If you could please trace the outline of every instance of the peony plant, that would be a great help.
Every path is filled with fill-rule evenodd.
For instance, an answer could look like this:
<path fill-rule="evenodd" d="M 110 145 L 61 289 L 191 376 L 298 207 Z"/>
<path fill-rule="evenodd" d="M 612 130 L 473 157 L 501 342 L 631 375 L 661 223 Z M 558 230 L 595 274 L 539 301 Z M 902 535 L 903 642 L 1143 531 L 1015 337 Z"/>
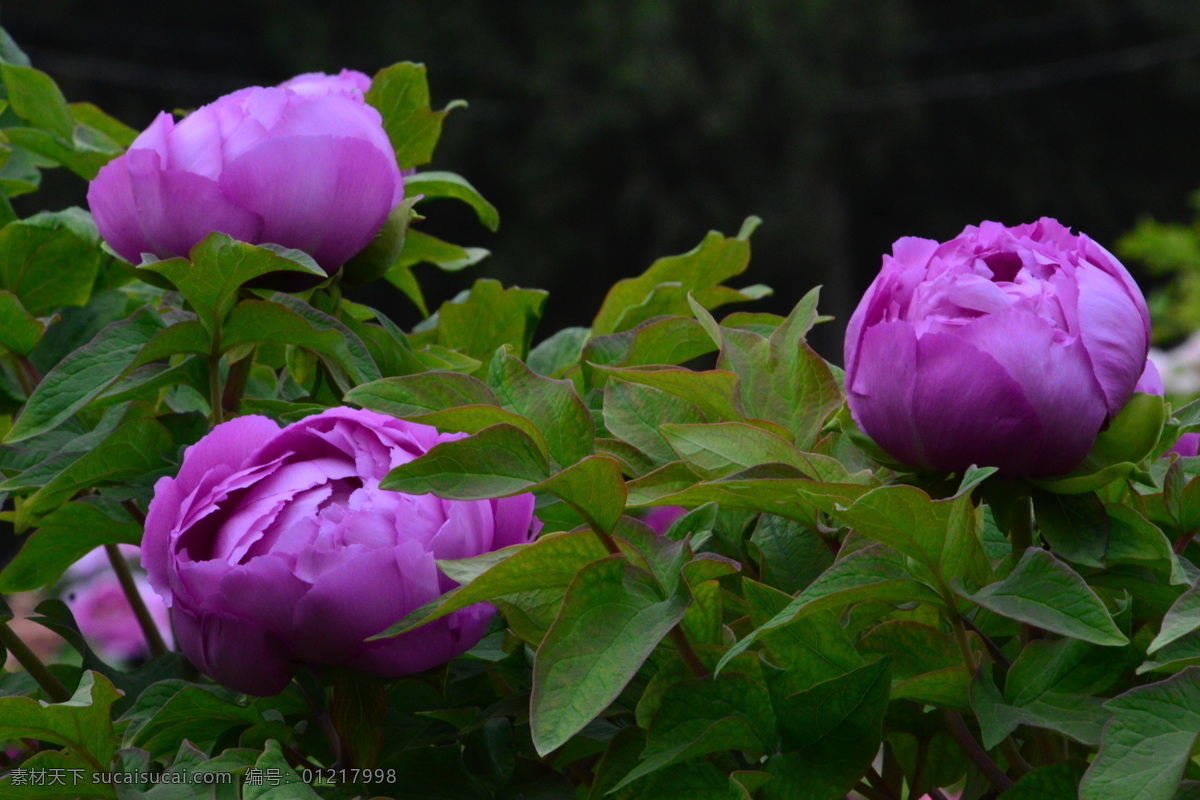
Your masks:
<path fill-rule="evenodd" d="M 438 240 L 421 229 L 427 200 L 464 201 L 494 231 L 498 213 L 461 175 L 428 168 L 449 108 L 433 109 L 424 66 L 402 62 L 374 73 L 311 74 L 226 95 L 180 119 L 163 114 L 141 135 L 87 104 L 73 104 L 8 41 L 0 71 L 8 106 L 0 122 L 12 159 L 90 180 L 89 207 L 6 218 L 0 233 L 0 510 L 21 549 L 0 571 L 0 593 L 27 598 L 102 567 L 114 570 L 102 602 L 43 600 L 34 620 L 66 641 L 62 656 L 39 654 L 0 601 L 0 645 L 16 666 L 0 675 L 0 798 L 517 798 L 901 800 L 1180 800 L 1196 794 L 1200 732 L 1200 568 L 1200 405 L 1170 406 L 1147 356 L 1151 320 L 1135 280 L 1101 245 L 1053 220 L 971 225 L 951 241 L 898 240 L 848 325 L 843 372 L 808 345 L 819 293 L 790 299 L 788 316 L 721 308 L 769 295 L 766 286 L 731 287 L 748 268 L 756 218 L 614 284 L 586 327 L 537 331 L 546 293 L 479 278 L 436 306 L 421 288 L 420 269 L 470 267 L 487 252 Z M 353 279 L 408 297 L 422 321 L 409 327 L 341 293 Z M 105 610 L 127 605 L 120 636 L 146 663 L 115 663 L 96 635 Z M 142 592 L 121 548 L 138 544 L 155 596 Z M 169 607 L 170 637 L 155 624 L 154 596 Z"/>

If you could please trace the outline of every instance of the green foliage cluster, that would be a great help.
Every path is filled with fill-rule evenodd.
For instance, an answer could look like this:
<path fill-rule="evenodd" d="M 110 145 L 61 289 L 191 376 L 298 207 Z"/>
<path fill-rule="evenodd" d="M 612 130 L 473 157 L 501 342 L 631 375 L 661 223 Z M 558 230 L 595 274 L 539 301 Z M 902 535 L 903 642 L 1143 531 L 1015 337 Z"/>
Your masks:
<path fill-rule="evenodd" d="M 715 309 L 764 296 L 765 286 L 729 286 L 748 269 L 754 217 L 733 237 L 711 232 L 690 252 L 661 259 L 610 289 L 588 328 L 565 328 L 533 343 L 547 294 L 482 278 L 406 332 L 377 310 L 342 299 L 336 279 L 295 295 L 254 288 L 256 277 L 286 271 L 321 274 L 306 254 L 209 235 L 187 258 L 130 267 L 104 249 L 87 214 L 76 209 L 19 220 L 11 212 L 0 232 L 0 491 L 24 548 L 0 574 L 2 593 L 45 587 L 94 546 L 138 542 L 155 479 L 177 471 L 182 451 L 228 415 L 255 411 L 286 423 L 345 403 L 467 434 L 391 471 L 385 488 L 467 500 L 536 492 L 543 530 L 536 542 L 438 566 L 461 586 L 378 633 L 387 638 L 483 600 L 497 605 L 504 620 L 471 652 L 440 669 L 388 683 L 356 676 L 304 674 L 276 698 L 241 696 L 198 678 L 177 655 L 165 654 L 132 671 L 113 670 L 90 651 L 62 602 L 40 605 L 41 623 L 65 635 L 79 660 L 0 675 L 0 737 L 19 753 L 0 779 L 0 796 L 15 798 L 458 798 L 808 800 L 943 797 L 951 788 L 969 800 L 1169 800 L 1194 796 L 1200 783 L 1200 604 L 1197 600 L 1200 459 L 1160 458 L 1181 433 L 1200 428 L 1200 405 L 1173 410 L 1154 397 L 1130 403 L 1077 473 L 1036 485 L 999 479 L 989 467 L 951 476 L 907 473 L 887 461 L 855 427 L 844 405 L 840 372 L 807 344 L 819 317 L 814 289 L 785 316 Z M 89 106 L 71 105 L 3 40 L 5 162 L 0 186 L 9 196 L 37 187 L 37 170 L 61 165 L 86 178 L 130 141 L 131 132 Z M 466 201 L 486 227 L 498 224 L 497 212 L 458 175 L 426 171 L 407 184 L 424 196 L 388 281 L 426 310 L 413 265 L 463 269 L 480 255 L 421 233 L 418 211 L 438 197 Z M 407 167 L 429 160 L 446 111 L 432 111 L 423 67 L 402 63 L 379 72 L 370 95 Z M 236 776 L 229 785 L 106 784 L 100 774 L 221 772 Z M 77 770 L 85 779 L 63 790 L 22 780 L 33 769 Z M 661 505 L 688 509 L 662 536 L 640 516 Z M 22 658 L 22 644 L 0 623 L 0 644 Z M 270 771 L 281 783 L 257 786 L 249 770 Z"/>

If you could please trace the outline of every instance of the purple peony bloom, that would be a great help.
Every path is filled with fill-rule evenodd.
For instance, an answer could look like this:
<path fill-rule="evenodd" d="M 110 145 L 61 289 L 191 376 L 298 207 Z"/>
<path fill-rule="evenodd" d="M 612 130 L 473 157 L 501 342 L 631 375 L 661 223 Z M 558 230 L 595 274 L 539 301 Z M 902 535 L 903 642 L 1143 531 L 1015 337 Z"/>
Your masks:
<path fill-rule="evenodd" d="M 1106 421 L 1117 414 L 1131 396 L 1147 361 L 1150 325 L 1145 299 L 1125 268 L 1107 251 L 1084 235 L 1076 235 L 1053 219 L 1009 228 L 993 221 L 970 227 L 945 244 L 918 238 L 899 239 L 849 322 L 845 345 L 847 403 L 858 425 L 894 458 L 917 467 L 955 472 L 971 465 L 996 466 L 1009 476 L 1047 477 L 1067 473 L 1083 460 Z"/>
<path fill-rule="evenodd" d="M 362 99 L 369 77 L 345 70 L 339 75 L 304 74 L 274 88 L 250 87 L 220 98 L 179 121 L 162 112 L 123 155 L 102 168 L 89 187 L 88 202 L 102 236 L 117 253 L 136 265 L 145 252 L 161 258 L 187 256 L 193 246 L 215 230 L 249 243 L 272 243 L 305 251 L 330 274 L 370 243 L 393 208 L 403 199 L 404 183 L 379 113 Z"/>
<path fill-rule="evenodd" d="M 71 589 L 65 600 L 73 614 L 81 632 L 98 655 L 105 660 L 115 662 L 130 662 L 150 656 L 147 641 L 116 575 L 107 564 L 107 557 L 101 547 L 99 551 L 105 562 L 105 566 Z M 134 579 L 140 595 L 165 642 L 170 645 L 172 637 L 168 610 L 143 575 L 135 575 Z"/>
<path fill-rule="evenodd" d="M 468 650 L 481 638 L 496 610 L 487 603 L 477 604 L 395 638 L 371 642 L 363 641 L 457 585 L 438 570 L 434 560 L 465 558 L 530 540 L 539 526 L 533 518 L 533 495 L 467 502 L 381 490 L 378 483 L 392 468 L 418 457 L 438 443 L 462 437 L 368 411 L 337 407 L 280 429 L 271 419 L 249 415 L 223 423 L 186 452 L 178 477 L 159 479 L 147 518 L 142 557 L 152 584 L 170 607 L 180 649 L 203 671 L 230 688 L 261 695 L 276 694 L 286 686 L 296 665 L 340 665 L 388 678 L 432 668 Z"/>

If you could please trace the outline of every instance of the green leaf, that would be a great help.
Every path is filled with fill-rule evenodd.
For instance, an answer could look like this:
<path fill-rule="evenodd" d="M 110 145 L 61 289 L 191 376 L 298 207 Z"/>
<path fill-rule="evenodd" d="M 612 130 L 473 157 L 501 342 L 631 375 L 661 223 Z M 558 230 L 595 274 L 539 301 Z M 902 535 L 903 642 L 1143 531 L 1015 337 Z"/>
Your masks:
<path fill-rule="evenodd" d="M 380 484 L 381 488 L 412 494 L 433 493 L 448 499 L 473 500 L 500 497 L 525 491 L 549 477 L 549 465 L 545 456 L 529 436 L 513 425 L 499 424 L 488 428 L 469 438 L 438 444 L 424 455 L 392 470 Z"/>
<path fill-rule="evenodd" d="M 27 355 L 37 346 L 47 326 L 45 322 L 32 316 L 24 307 L 15 294 L 6 290 L 0 290 L 0 349 L 22 356 Z"/>
<path fill-rule="evenodd" d="M 805 690 L 825 681 L 842 676 L 862 666 L 864 660 L 832 611 L 823 611 L 799 617 L 761 635 L 763 645 L 775 663 L 788 672 L 789 685 L 796 691 Z M 750 611 L 751 622 L 757 630 L 786 609 L 792 598 L 781 592 L 744 577 L 742 583 L 743 594 Z"/>
<path fill-rule="evenodd" d="M 1105 506 L 1109 521 L 1110 532 L 1105 553 L 1105 565 L 1134 564 L 1147 567 L 1173 585 L 1184 585 L 1192 582 L 1179 558 L 1173 551 L 1171 542 L 1161 530 L 1130 507 L 1118 504 L 1110 504 Z"/>
<path fill-rule="evenodd" d="M 762 514 L 751 536 L 749 547 L 758 551 L 756 557 L 760 574 L 764 582 L 783 591 L 788 595 L 793 595 L 807 586 L 821 573 L 833 564 L 833 557 L 827 544 L 820 536 L 802 524 L 774 514 Z"/>
<path fill-rule="evenodd" d="M 199 320 L 211 334 L 215 334 L 236 303 L 239 288 L 248 281 L 275 272 L 296 272 L 325 277 L 326 273 L 305 253 L 272 245 L 258 246 L 236 241 L 224 233 L 211 233 L 191 249 L 189 259 L 177 258 L 145 264 L 140 268 L 162 275 L 174 285 L 191 305 Z"/>
<path fill-rule="evenodd" d="M 735 421 L 709 424 L 665 424 L 660 426 L 661 434 L 678 456 L 706 479 L 720 478 L 760 464 L 779 463 L 789 465 L 812 477 L 827 480 L 845 479 L 846 473 L 840 464 L 824 456 L 803 453 L 786 440 L 770 432 L 752 425 Z"/>
<path fill-rule="evenodd" d="M 627 493 L 618 463 L 612 458 L 601 456 L 590 456 L 540 484 L 541 488 L 554 494 L 572 506 L 589 524 L 605 532 L 609 532 L 620 518 L 624 509 Z"/>
<path fill-rule="evenodd" d="M 431 264 L 447 272 L 456 272 L 475 265 L 491 254 L 487 249 L 475 247 L 464 247 L 447 242 L 415 229 L 408 229 L 400 254 L 395 263 L 384 274 L 385 279 L 409 295 L 409 290 L 405 285 L 411 280 L 415 284 L 415 280 L 411 276 L 411 267 L 423 263 Z"/>
<path fill-rule="evenodd" d="M 809 480 L 793 468 L 776 465 L 765 465 L 725 478 L 697 484 L 671 492 L 680 482 L 693 483 L 683 475 L 676 475 L 666 468 L 629 483 L 630 505 L 677 505 L 691 508 L 710 502 L 720 503 L 724 507 L 775 514 L 815 527 L 818 513 L 832 511 L 835 506 L 848 506 L 873 487 L 848 483 L 823 483 Z M 673 479 L 662 489 L 656 488 L 658 479 L 665 476 Z"/>
<path fill-rule="evenodd" d="M 279 743 L 274 740 L 268 740 L 264 752 L 255 764 L 255 769 L 260 770 L 260 774 L 268 774 L 279 777 L 278 783 L 264 780 L 261 784 L 252 785 L 248 781 L 243 785 L 242 800 L 322 800 L 321 795 L 308 786 L 292 768 L 284 757 Z"/>
<path fill-rule="evenodd" d="M 815 319 L 818 290 L 814 289 L 799 302 L 787 319 L 766 338 L 747 330 L 719 327 L 696 300 L 691 301 L 692 309 L 722 351 L 717 367 L 735 373 L 740 378 L 739 397 L 747 415 L 779 424 L 792 433 L 798 446 L 808 449 L 816 442 L 827 418 L 839 408 L 843 401 L 842 393 L 829 366 L 804 340 Z"/>
<path fill-rule="evenodd" d="M 716 232 L 709 232 L 697 247 L 685 254 L 658 259 L 640 277 L 621 280 L 610 289 L 592 325 L 593 332 L 598 336 L 632 328 L 654 315 L 688 315 L 687 292 L 715 287 L 729 278 L 744 272 L 749 262 L 750 250 L 748 238 L 755 225 L 748 223 L 738 237 L 729 239 Z M 649 309 L 644 305 L 657 287 L 673 283 L 678 285 L 665 306 Z"/>
<path fill-rule="evenodd" d="M 472 559 L 439 562 L 439 567 L 448 577 L 465 585 L 414 611 L 382 633 L 375 635 L 372 640 L 392 637 L 476 603 L 521 593 L 545 590 L 556 590 L 561 594 L 582 567 L 608 555 L 607 551 L 590 530 L 571 533 L 545 534 L 531 544 L 514 546 Z"/>
<path fill-rule="evenodd" d="M 603 414 L 605 427 L 614 435 L 636 448 L 658 463 L 673 461 L 676 457 L 674 451 L 663 437 L 661 427 L 668 422 L 703 422 L 707 419 L 701 409 L 685 399 L 661 390 L 612 378 L 605 384 Z"/>
<path fill-rule="evenodd" d="M 513 287 L 506 289 L 498 282 L 490 279 L 477 280 L 463 300 L 445 302 L 438 311 L 438 344 L 478 359 L 486 363 L 498 348 L 506 344 L 512 345 L 518 358 L 524 358 L 528 352 L 537 323 L 540 318 L 547 296 L 547 292 Z"/>
<path fill-rule="evenodd" d="M 777 702 L 776 710 L 786 751 L 767 760 L 766 771 L 775 777 L 762 788 L 763 797 L 769 800 L 825 800 L 842 797 L 853 788 L 877 754 L 882 734 L 883 717 L 888 703 L 889 665 L 886 657 Z"/>
<path fill-rule="evenodd" d="M 953 639 L 932 626 L 908 620 L 886 620 L 869 631 L 859 640 L 859 648 L 865 652 L 892 656 L 891 675 L 894 681 L 903 682 L 931 672 L 963 666 L 963 657 Z"/>
<path fill-rule="evenodd" d="M 1001 582 L 990 584 L 974 594 L 963 593 L 969 600 L 1002 616 L 1070 637 L 1104 646 L 1123 646 L 1130 642 L 1118 629 L 1103 602 L 1079 575 L 1049 552 L 1038 548 L 1029 548 L 1007 578 Z"/>
<path fill-rule="evenodd" d="M 64 96 L 55 83 L 47 74 L 32 68 L 6 63 L 0 66 L 0 76 L 4 81 L 8 103 L 18 116 L 36 126 L 69 141 L 75 124 Z"/>
<path fill-rule="evenodd" d="M 441 133 L 443 119 L 450 110 L 465 103 L 456 101 L 440 111 L 432 111 L 425 65 L 403 62 L 382 69 L 373 76 L 371 87 L 365 96 L 366 102 L 381 112 L 384 128 L 395 151 L 398 164 L 402 170 L 422 165 L 430 161 Z"/>
<path fill-rule="evenodd" d="M 38 318 L 64 306 L 81 306 L 87 303 L 101 263 L 105 257 L 99 243 L 99 235 L 89 214 L 76 207 L 58 212 L 44 212 L 25 219 L 9 223 L 0 232 L 0 289 L 10 291 L 18 297 L 28 313 Z"/>
<path fill-rule="evenodd" d="M 0 593 L 12 593 L 39 589 L 56 581 L 73 563 L 96 547 L 106 544 L 140 544 L 143 532 L 141 526 L 131 521 L 127 514 L 95 498 L 65 504 L 44 518 L 35 532 L 26 539 L 19 553 L 0 573 Z"/>
<path fill-rule="evenodd" d="M 1099 752 L 1085 774 L 1079 790 L 1080 800 L 1172 800 L 1200 735 L 1200 668 L 1190 668 L 1164 681 L 1136 688 L 1107 702 L 1106 707 L 1115 715 L 1105 728 Z"/>
<path fill-rule="evenodd" d="M 879 545 L 872 545 L 851 553 L 838 561 L 767 622 L 757 627 L 729 650 L 718 665 L 718 672 L 738 654 L 743 652 L 761 636 L 785 625 L 802 616 L 825 610 L 840 609 L 851 603 L 864 601 L 905 602 L 925 602 L 941 607 L 945 604 L 936 593 L 913 579 L 900 555 Z"/>
<path fill-rule="evenodd" d="M 128 148 L 138 136 L 139 132 L 107 114 L 94 104 L 85 102 L 69 103 L 69 110 L 75 121 L 101 132 L 121 148 Z"/>
<path fill-rule="evenodd" d="M 409 176 L 405 181 L 405 192 L 407 196 L 424 195 L 426 199 L 443 198 L 454 198 L 467 203 L 475 212 L 481 224 L 494 232 L 498 229 L 500 221 L 498 212 L 494 206 L 483 198 L 481 194 L 468 182 L 462 177 L 454 173 L 438 171 L 428 171 Z"/>
<path fill-rule="evenodd" d="M 677 367 L 655 368 L 651 367 L 635 368 L 616 368 L 593 365 L 595 369 L 611 378 L 618 378 L 628 382 L 659 389 L 691 402 L 698 407 L 713 421 L 728 420 L 739 421 L 744 418 L 736 407 L 736 397 L 737 376 L 729 372 L 714 370 L 699 372 Z"/>
<path fill-rule="evenodd" d="M 1079 785 L 1083 772 L 1083 766 L 1069 761 L 1038 768 L 1020 778 L 1013 787 L 1001 795 L 1001 800 L 1078 800 Z"/>
<path fill-rule="evenodd" d="M 166 326 L 152 309 L 145 307 L 127 319 L 117 321 L 105 327 L 87 344 L 69 355 L 47 374 L 35 390 L 3 440 L 9 445 L 27 439 L 56 427 L 97 396 L 132 364 L 140 351 Z"/>
<path fill-rule="evenodd" d="M 263 721 L 262 711 L 233 702 L 234 694 L 218 688 L 189 685 L 186 681 L 173 680 L 154 684 L 145 691 L 125 717 L 137 721 L 126 730 L 123 746 L 144 749 L 155 759 L 173 754 L 185 739 L 204 750 L 211 748 L 222 734 L 234 727 L 246 727 Z"/>
<path fill-rule="evenodd" d="M 190 319 L 174 323 L 155 334 L 154 338 L 142 349 L 134 363 L 135 366 L 143 365 L 157 360 L 184 353 L 208 355 L 212 349 L 208 333 L 196 319 Z"/>
<path fill-rule="evenodd" d="M 650 574 L 629 565 L 622 556 L 611 556 L 583 567 L 568 588 L 560 612 L 539 647 L 534 665 L 530 713 L 530 724 L 536 751 L 543 756 L 563 745 L 608 706 L 625 687 L 663 637 L 683 618 L 689 599 L 680 593 L 663 600 L 658 594 L 657 583 Z"/>
<path fill-rule="evenodd" d="M 629 330 L 593 338 L 587 343 L 582 356 L 583 361 L 606 366 L 678 365 L 713 351 L 716 347 L 701 325 L 689 317 L 676 316 L 648 320 Z"/>
<path fill-rule="evenodd" d="M 341 322 L 294 298 L 276 292 L 271 301 L 251 300 L 242 301 L 233 310 L 224 326 L 221 342 L 224 351 L 244 344 L 271 342 L 289 344 L 309 350 L 319 355 L 334 377 L 348 390 L 357 385 L 380 379 L 381 375 L 365 344 Z"/>
<path fill-rule="evenodd" d="M 113 785 L 101 780 L 95 767 L 85 760 L 68 751 L 44 750 L 20 763 L 19 769 L 24 770 L 27 776 L 24 782 L 14 781 L 13 770 L 0 780 L 0 791 L 7 800 L 79 800 L 83 798 L 96 798 L 104 800 L 119 800 Z M 35 785 L 30 777 L 31 773 L 44 777 Z M 61 783 L 53 781 L 52 775 L 68 776 Z M 112 768 L 105 764 L 104 773 Z"/>
<path fill-rule="evenodd" d="M 1056 554 L 1067 560 L 1087 566 L 1102 567 L 1110 533 L 1109 519 L 1103 503 L 1094 492 L 1066 495 L 1034 490 L 1033 495 L 1034 506 L 1039 531 Z"/>
<path fill-rule="evenodd" d="M 559 376 L 571 367 L 579 363 L 582 351 L 591 333 L 589 328 L 569 327 L 556 332 L 533 348 L 530 352 L 527 361 L 528 366 L 539 374 L 551 377 Z"/>
<path fill-rule="evenodd" d="M 86 762 L 91 770 L 106 772 L 115 752 L 116 738 L 111 717 L 111 705 L 121 695 L 108 678 L 90 669 L 84 673 L 77 689 L 70 700 L 64 703 L 48 704 L 24 697 L 0 697 L 0 739 L 6 740 L 29 738 L 69 748 L 72 754 Z"/>
<path fill-rule="evenodd" d="M 572 381 L 551 379 L 539 375 L 515 357 L 499 352 L 492 360 L 488 379 L 502 407 L 531 421 L 545 438 L 550 456 L 563 467 L 574 464 L 592 453 L 595 434 L 595 423 L 589 411 L 577 393 Z"/>
<path fill-rule="evenodd" d="M 94 487 L 102 483 L 130 480 L 152 472 L 165 464 L 165 455 L 174 453 L 175 445 L 171 436 L 164 426 L 154 418 L 134 418 L 124 423 L 91 450 L 85 453 L 25 500 L 18 509 L 16 526 L 21 530 L 33 519 L 54 510 L 80 491 Z"/>
<path fill-rule="evenodd" d="M 767 752 L 774 743 L 776 721 L 769 694 L 759 680 L 744 674 L 729 672 L 714 680 L 687 680 L 668 687 L 650 726 L 648 740 L 639 765 L 628 773 L 611 791 L 616 791 L 646 775 L 674 764 L 728 750 L 748 751 L 759 754 Z"/>
<path fill-rule="evenodd" d="M 347 392 L 344 399 L 366 408 L 397 417 L 410 417 L 462 406 L 483 405 L 500 406 L 500 401 L 489 386 L 476 378 L 454 372 L 430 371 L 411 375 L 386 378 L 358 386 Z"/>
<path fill-rule="evenodd" d="M 1146 650 L 1151 655 L 1163 647 L 1200 628 L 1200 587 L 1193 586 L 1181 595 L 1171 607 L 1163 618 L 1159 632 Z"/>

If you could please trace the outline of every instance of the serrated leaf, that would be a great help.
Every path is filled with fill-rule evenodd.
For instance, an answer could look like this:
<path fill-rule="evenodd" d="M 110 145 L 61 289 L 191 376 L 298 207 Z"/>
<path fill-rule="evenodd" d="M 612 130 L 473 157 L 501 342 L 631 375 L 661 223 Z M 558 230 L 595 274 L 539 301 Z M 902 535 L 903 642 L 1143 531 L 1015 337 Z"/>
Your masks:
<path fill-rule="evenodd" d="M 653 576 L 630 566 L 622 556 L 613 556 L 583 567 L 569 586 L 558 616 L 538 648 L 534 668 L 530 712 L 530 724 L 535 748 L 541 756 L 556 750 L 599 714 L 616 698 L 664 636 L 683 618 L 689 599 L 681 594 L 660 600 Z"/>
<path fill-rule="evenodd" d="M 962 593 L 971 601 L 999 615 L 1070 637 L 1104 646 L 1123 646 L 1130 641 L 1116 626 L 1104 603 L 1078 574 L 1047 551 L 1037 548 L 1029 548 L 1005 580 L 985 587 L 974 594 Z"/>
<path fill-rule="evenodd" d="M 581 360 L 607 366 L 678 365 L 713 351 L 715 346 L 700 324 L 688 317 L 674 316 L 649 320 L 630 330 L 593 338 L 587 342 Z"/>

